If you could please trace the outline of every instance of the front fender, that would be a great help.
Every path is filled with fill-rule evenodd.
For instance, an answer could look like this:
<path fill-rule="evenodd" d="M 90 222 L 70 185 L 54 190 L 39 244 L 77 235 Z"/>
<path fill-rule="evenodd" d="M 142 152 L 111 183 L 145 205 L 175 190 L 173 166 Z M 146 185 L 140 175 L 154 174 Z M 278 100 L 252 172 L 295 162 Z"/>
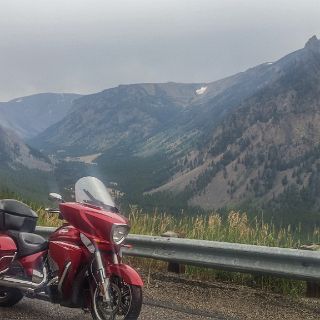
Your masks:
<path fill-rule="evenodd" d="M 134 269 L 129 266 L 125 264 L 112 264 L 108 266 L 110 274 L 117 276 L 121 278 L 128 284 L 138 286 L 143 286 L 143 282 L 140 276 Z"/>

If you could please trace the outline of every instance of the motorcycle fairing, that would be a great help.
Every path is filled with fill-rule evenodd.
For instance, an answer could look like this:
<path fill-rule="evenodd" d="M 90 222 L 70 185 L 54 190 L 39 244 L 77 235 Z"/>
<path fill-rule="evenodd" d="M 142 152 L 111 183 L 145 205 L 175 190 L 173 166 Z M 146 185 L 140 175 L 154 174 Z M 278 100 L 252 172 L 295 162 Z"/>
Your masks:
<path fill-rule="evenodd" d="M 112 212 L 108 212 L 100 208 L 78 203 L 60 203 L 59 206 L 61 212 L 65 220 L 66 220 L 74 227 L 81 232 L 89 236 L 98 238 L 106 241 L 110 241 L 110 239 L 106 239 L 106 236 L 111 234 L 113 224 L 128 224 L 128 220 L 118 214 Z"/>
<path fill-rule="evenodd" d="M 83 264 L 86 259 L 83 247 L 78 246 L 74 244 L 60 241 L 51 241 L 49 245 L 49 255 L 57 265 L 59 269 L 59 280 L 64 276 L 61 290 L 64 296 L 67 297 L 71 294 L 72 284 L 81 264 Z"/>
<path fill-rule="evenodd" d="M 134 269 L 127 265 L 123 264 L 109 264 L 107 268 L 110 273 L 110 275 L 114 275 L 119 277 L 123 279 L 127 284 L 138 286 L 143 286 L 143 282 L 140 276 Z"/>
<path fill-rule="evenodd" d="M 18 260 L 24 269 L 27 276 L 32 277 L 33 271 L 33 270 L 37 270 L 41 269 L 42 264 L 45 256 L 46 256 L 47 251 L 42 251 L 29 256 L 26 256 L 22 258 L 18 259 Z"/>

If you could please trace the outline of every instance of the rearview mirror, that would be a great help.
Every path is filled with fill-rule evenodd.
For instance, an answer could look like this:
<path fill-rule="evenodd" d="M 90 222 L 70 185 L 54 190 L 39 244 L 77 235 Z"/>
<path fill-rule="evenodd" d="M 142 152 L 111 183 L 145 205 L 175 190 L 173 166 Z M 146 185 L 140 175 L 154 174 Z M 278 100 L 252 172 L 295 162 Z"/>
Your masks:
<path fill-rule="evenodd" d="M 56 193 L 50 193 L 49 196 L 49 200 L 55 201 L 62 202 L 63 200 L 61 195 Z"/>

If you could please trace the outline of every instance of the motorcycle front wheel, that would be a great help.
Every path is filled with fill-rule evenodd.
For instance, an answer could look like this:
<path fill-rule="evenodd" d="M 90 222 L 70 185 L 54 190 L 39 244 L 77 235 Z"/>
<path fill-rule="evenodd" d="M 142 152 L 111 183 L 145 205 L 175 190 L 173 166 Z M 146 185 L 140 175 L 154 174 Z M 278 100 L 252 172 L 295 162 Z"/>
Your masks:
<path fill-rule="evenodd" d="M 134 320 L 138 319 L 141 310 L 142 304 L 142 288 L 138 286 L 131 285 L 124 282 L 121 278 L 117 277 L 112 277 L 110 280 L 110 287 L 111 303 L 107 303 L 103 301 L 103 297 L 100 290 L 99 286 L 97 286 L 95 282 L 91 284 L 91 294 L 92 304 L 91 313 L 94 320 Z"/>

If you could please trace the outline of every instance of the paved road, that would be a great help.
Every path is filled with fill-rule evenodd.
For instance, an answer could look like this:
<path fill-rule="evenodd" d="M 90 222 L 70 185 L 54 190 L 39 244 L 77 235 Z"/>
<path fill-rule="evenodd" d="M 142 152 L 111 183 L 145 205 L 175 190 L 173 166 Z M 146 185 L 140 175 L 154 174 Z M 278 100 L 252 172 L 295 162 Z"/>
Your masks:
<path fill-rule="evenodd" d="M 146 285 L 144 289 L 144 304 L 140 319 L 146 320 L 217 320 L 320 320 L 320 299 L 293 298 L 277 294 L 267 293 L 257 289 L 222 283 L 209 283 L 199 282 L 175 276 L 159 273 L 155 273 L 144 278 Z M 44 319 L 53 320 L 90 320 L 91 316 L 84 313 L 80 310 L 65 308 L 45 302 L 29 299 L 25 299 L 11 309 L 0 308 L 0 320 L 40 320 Z"/>
<path fill-rule="evenodd" d="M 46 302 L 27 299 L 25 299 L 13 308 L 8 309 L 4 308 L 0 308 L 0 320 L 40 320 L 44 319 L 57 320 L 88 320 L 92 319 L 90 315 L 79 310 L 61 307 Z M 150 301 L 146 301 L 148 305 L 144 305 L 143 308 L 140 319 L 143 320 L 163 319 L 167 320 L 180 319 L 190 320 L 193 319 L 204 319 L 202 320 L 210 319 L 219 320 L 222 318 L 203 317 L 198 315 L 196 310 L 191 310 L 180 312 L 173 310 L 176 306 L 163 307 L 159 307 L 160 302 Z M 191 311 L 192 315 L 187 313 Z"/>

